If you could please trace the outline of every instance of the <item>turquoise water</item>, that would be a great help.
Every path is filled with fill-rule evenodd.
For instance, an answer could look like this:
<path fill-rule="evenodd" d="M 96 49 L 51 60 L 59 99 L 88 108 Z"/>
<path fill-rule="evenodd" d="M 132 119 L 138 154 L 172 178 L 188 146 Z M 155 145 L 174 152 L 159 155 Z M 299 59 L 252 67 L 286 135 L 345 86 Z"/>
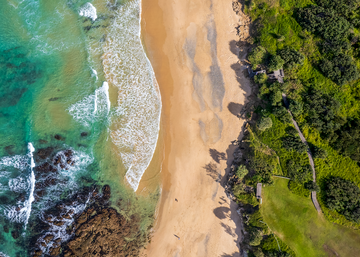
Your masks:
<path fill-rule="evenodd" d="M 131 199 L 138 208 L 131 212 L 139 212 L 146 218 L 154 211 L 156 199 L 152 201 L 136 198 L 134 193 L 137 189 L 142 175 L 150 163 L 157 143 L 161 105 L 157 84 L 150 64 L 144 53 L 140 39 L 140 2 L 136 0 L 123 1 L 39 0 L 0 0 L 0 88 L 0 256 L 28 256 L 31 246 L 29 240 L 35 232 L 38 220 L 44 220 L 44 212 L 76 194 L 86 186 L 109 184 L 112 190 L 112 204 L 118 209 L 126 208 L 117 203 L 119 199 Z M 47 228 L 49 234 L 65 242 L 69 237 L 65 230 L 70 221 L 65 225 Z M 72 205 L 74 215 L 86 208 L 87 201 L 83 198 Z M 44 253 L 49 247 L 42 247 Z"/>

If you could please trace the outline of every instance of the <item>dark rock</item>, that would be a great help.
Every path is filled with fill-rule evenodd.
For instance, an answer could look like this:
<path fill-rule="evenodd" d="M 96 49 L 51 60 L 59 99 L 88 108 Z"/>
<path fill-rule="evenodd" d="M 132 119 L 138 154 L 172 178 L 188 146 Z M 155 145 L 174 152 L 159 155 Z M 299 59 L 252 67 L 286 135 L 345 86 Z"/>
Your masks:
<path fill-rule="evenodd" d="M 109 185 L 104 185 L 102 189 L 103 199 L 105 201 L 109 200 L 111 196 L 111 190 Z"/>
<path fill-rule="evenodd" d="M 9 155 L 15 155 L 15 145 L 8 145 L 10 146 L 6 146 L 4 149 L 7 153 Z"/>
<path fill-rule="evenodd" d="M 63 221 L 55 221 L 53 224 L 57 226 L 61 226 L 65 224 L 65 222 Z"/>
<path fill-rule="evenodd" d="M 88 136 L 88 132 L 82 132 L 81 135 L 81 137 L 85 137 Z"/>
<path fill-rule="evenodd" d="M 58 134 L 57 134 L 53 137 L 57 140 L 64 140 L 64 138 Z"/>
<path fill-rule="evenodd" d="M 51 155 L 54 149 L 55 148 L 49 147 L 45 148 L 43 148 L 38 150 L 36 154 L 37 154 L 37 156 L 41 159 L 45 159 Z"/>
<path fill-rule="evenodd" d="M 4 224 L 3 229 L 5 233 L 9 233 L 9 228 L 6 224 L 5 226 Z"/>
<path fill-rule="evenodd" d="M 55 101 L 61 98 L 57 97 L 53 97 L 55 98 L 50 98 L 49 101 Z"/>
<path fill-rule="evenodd" d="M 41 144 L 47 144 L 48 142 L 48 141 L 40 139 L 39 142 Z"/>
<path fill-rule="evenodd" d="M 12 230 L 11 233 L 12 237 L 15 239 L 19 238 L 20 235 L 19 234 L 18 230 Z"/>
<path fill-rule="evenodd" d="M 50 234 L 49 234 L 45 236 L 44 239 L 44 240 L 46 243 L 47 245 L 54 237 L 54 236 Z"/>

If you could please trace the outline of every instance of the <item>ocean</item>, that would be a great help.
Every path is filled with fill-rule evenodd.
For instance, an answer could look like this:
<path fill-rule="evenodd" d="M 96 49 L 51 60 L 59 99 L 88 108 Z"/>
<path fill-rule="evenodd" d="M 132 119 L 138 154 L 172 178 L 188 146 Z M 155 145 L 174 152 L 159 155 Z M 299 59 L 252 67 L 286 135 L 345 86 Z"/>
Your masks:
<path fill-rule="evenodd" d="M 72 0 L 0 0 L 0 13 L 2 18 L 0 24 L 0 117 L 0 256 L 29 256 L 35 244 L 44 254 L 50 251 L 52 244 L 47 242 L 46 235 L 61 244 L 73 236 L 67 232 L 74 217 L 83 211 L 89 204 L 93 188 L 109 185 L 111 189 L 111 206 L 124 215 L 139 213 L 143 220 L 140 228 L 147 229 L 155 209 L 158 192 L 151 192 L 149 196 L 139 196 L 135 194 L 142 176 L 152 160 L 159 136 L 161 108 L 161 98 L 153 70 L 141 43 L 141 0 L 96 0 L 92 1 Z M 67 210 L 67 221 L 49 222 L 49 211 L 61 205 Z M 123 204 L 131 202 L 133 207 Z M 40 223 L 48 224 L 41 228 Z"/>

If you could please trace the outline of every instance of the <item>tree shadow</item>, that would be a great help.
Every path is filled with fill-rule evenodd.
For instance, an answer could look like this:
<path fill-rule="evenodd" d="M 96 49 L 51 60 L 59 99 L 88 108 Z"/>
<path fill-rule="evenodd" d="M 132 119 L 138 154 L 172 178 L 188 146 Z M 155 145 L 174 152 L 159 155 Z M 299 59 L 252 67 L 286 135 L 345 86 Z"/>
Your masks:
<path fill-rule="evenodd" d="M 221 223 L 221 225 L 224 229 L 226 233 L 233 237 L 234 237 L 236 236 L 234 232 L 234 229 L 227 225 L 223 223 Z"/>
<path fill-rule="evenodd" d="M 222 219 L 224 219 L 228 217 L 228 215 L 226 215 L 230 212 L 230 208 L 226 207 L 218 207 L 214 209 L 213 212 L 217 218 Z"/>
<path fill-rule="evenodd" d="M 226 158 L 225 153 L 222 153 L 218 151 L 215 149 L 210 149 L 209 151 L 211 156 L 215 162 L 220 163 L 220 160 L 226 160 Z"/>
<path fill-rule="evenodd" d="M 243 105 L 241 104 L 236 103 L 232 102 L 230 102 L 227 107 L 230 112 L 231 113 L 236 116 L 239 117 L 241 114 L 241 110 L 243 109 Z"/>
<path fill-rule="evenodd" d="M 221 257 L 240 257 L 241 256 L 239 252 L 234 252 L 236 253 L 229 254 L 225 254 L 225 253 L 220 256 Z"/>
<path fill-rule="evenodd" d="M 208 176 L 209 176 L 217 182 L 220 182 L 222 178 L 221 174 L 218 172 L 217 167 L 215 163 L 211 163 L 211 162 L 207 164 L 203 167 L 205 169 Z"/>

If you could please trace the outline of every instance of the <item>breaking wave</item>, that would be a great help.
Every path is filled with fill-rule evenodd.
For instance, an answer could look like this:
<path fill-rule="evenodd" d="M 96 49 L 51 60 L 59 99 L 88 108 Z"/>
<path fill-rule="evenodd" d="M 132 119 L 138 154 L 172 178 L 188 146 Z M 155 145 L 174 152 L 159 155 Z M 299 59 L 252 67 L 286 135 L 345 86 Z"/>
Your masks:
<path fill-rule="evenodd" d="M 159 91 L 155 76 L 151 65 L 142 46 L 140 34 L 141 30 L 140 22 L 141 8 L 141 1 L 137 0 L 132 0 L 121 6 L 117 11 L 108 33 L 106 41 L 103 47 L 103 64 L 105 76 L 107 81 L 118 88 L 117 106 L 114 113 L 116 122 L 116 129 L 110 132 L 112 141 L 117 147 L 122 160 L 127 170 L 126 179 L 135 192 L 136 191 L 142 176 L 151 161 L 156 145 L 158 137 L 161 111 L 161 100 Z"/>

